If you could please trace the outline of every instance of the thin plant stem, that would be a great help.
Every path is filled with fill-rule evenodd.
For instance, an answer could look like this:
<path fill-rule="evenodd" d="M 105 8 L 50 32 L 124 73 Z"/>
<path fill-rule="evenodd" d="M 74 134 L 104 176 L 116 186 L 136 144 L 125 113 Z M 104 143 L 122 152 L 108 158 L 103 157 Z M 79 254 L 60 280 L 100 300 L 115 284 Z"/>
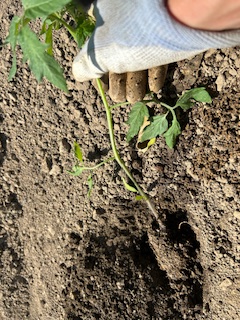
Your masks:
<path fill-rule="evenodd" d="M 122 103 L 118 103 L 112 106 L 109 106 L 110 110 L 115 109 L 113 108 L 117 108 L 121 106 L 127 105 L 131 104 L 128 102 L 124 102 Z"/>
<path fill-rule="evenodd" d="M 56 20 L 62 24 L 70 33 L 74 38 L 75 34 L 75 29 L 72 27 L 64 20 L 59 16 L 56 14 L 53 14 L 49 15 L 49 18 L 52 18 Z"/>
<path fill-rule="evenodd" d="M 83 167 L 82 166 L 83 170 L 88 170 L 93 171 L 97 169 L 101 166 L 106 164 L 106 163 L 111 161 L 116 159 L 114 158 L 116 157 L 112 157 L 110 158 L 105 160 L 101 162 L 94 166 L 90 167 Z"/>
<path fill-rule="evenodd" d="M 114 157 L 117 162 L 122 169 L 128 177 L 132 182 L 137 190 L 139 194 L 146 202 L 150 210 L 159 224 L 159 225 L 162 229 L 166 228 L 160 220 L 157 212 L 154 205 L 138 184 L 125 164 L 121 158 L 117 149 L 115 140 L 112 117 L 111 108 L 108 103 L 106 97 L 105 93 L 102 87 L 102 85 L 100 79 L 97 79 L 97 83 L 100 94 L 105 108 L 107 119 L 108 128 L 110 140 L 111 145 Z"/>
<path fill-rule="evenodd" d="M 171 107 L 168 105 L 164 103 L 160 102 L 162 106 L 163 106 L 169 110 L 172 114 L 173 118 L 173 120 L 177 120 L 176 116 L 175 111 L 174 112 L 175 107 Z"/>

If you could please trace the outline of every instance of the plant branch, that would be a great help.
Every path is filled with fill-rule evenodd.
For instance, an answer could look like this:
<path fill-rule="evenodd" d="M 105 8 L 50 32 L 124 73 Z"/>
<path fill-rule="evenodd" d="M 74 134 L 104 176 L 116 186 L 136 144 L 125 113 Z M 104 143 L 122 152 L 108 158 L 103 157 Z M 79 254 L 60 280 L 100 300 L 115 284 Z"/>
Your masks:
<path fill-rule="evenodd" d="M 72 27 L 64 20 L 56 14 L 51 14 L 48 18 L 52 20 L 56 20 L 64 26 L 65 26 L 65 27 L 74 38 L 75 33 L 75 29 Z"/>
<path fill-rule="evenodd" d="M 166 228 L 165 227 L 161 221 L 159 219 L 158 214 L 153 204 L 138 184 L 125 164 L 122 160 L 117 149 L 114 134 L 113 123 L 111 111 L 111 108 L 108 103 L 103 89 L 102 86 L 100 79 L 97 79 L 97 83 L 102 100 L 105 108 L 107 119 L 109 134 L 112 149 L 114 157 L 117 162 L 132 182 L 137 190 L 139 194 L 146 202 L 149 208 L 162 229 Z"/>
<path fill-rule="evenodd" d="M 115 157 L 110 157 L 112 158 L 109 158 L 101 162 L 94 166 L 90 167 L 82 167 L 83 170 L 93 171 L 97 169 L 101 166 L 107 163 L 108 162 L 113 161 L 111 160 L 115 160 Z"/>
<path fill-rule="evenodd" d="M 161 105 L 171 112 L 172 116 L 173 116 L 173 120 L 177 120 L 176 116 L 175 111 L 174 112 L 175 107 L 172 107 L 162 102 L 160 102 Z"/>
<path fill-rule="evenodd" d="M 131 103 L 129 102 L 125 102 L 121 103 L 118 103 L 112 106 L 109 106 L 110 110 L 114 109 L 121 106 L 128 105 Z"/>

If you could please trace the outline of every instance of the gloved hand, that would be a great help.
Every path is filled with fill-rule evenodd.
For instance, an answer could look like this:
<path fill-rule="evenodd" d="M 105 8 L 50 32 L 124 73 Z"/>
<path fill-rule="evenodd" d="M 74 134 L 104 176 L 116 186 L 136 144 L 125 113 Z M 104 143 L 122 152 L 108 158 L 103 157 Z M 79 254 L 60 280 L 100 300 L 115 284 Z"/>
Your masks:
<path fill-rule="evenodd" d="M 183 25 L 170 16 L 164 4 L 164 0 L 133 0 L 129 1 L 115 0 L 98 0 L 95 4 L 94 13 L 96 20 L 96 28 L 92 36 L 74 60 L 73 65 L 73 73 L 77 81 L 84 81 L 99 77 L 108 72 L 121 73 L 145 70 L 161 65 L 165 65 L 174 62 L 191 57 L 210 48 L 218 48 L 231 47 L 240 44 L 240 31 L 209 32 L 192 29 Z"/>
<path fill-rule="evenodd" d="M 162 89 L 166 77 L 168 65 L 164 65 L 158 67 L 152 68 L 148 70 L 138 71 L 119 74 L 110 72 L 101 78 L 102 85 L 105 92 L 109 91 L 109 95 L 114 102 L 123 102 L 127 101 L 133 103 L 143 100 L 148 90 L 152 92 L 157 93 Z M 97 90 L 97 85 L 93 79 L 93 83 Z"/>

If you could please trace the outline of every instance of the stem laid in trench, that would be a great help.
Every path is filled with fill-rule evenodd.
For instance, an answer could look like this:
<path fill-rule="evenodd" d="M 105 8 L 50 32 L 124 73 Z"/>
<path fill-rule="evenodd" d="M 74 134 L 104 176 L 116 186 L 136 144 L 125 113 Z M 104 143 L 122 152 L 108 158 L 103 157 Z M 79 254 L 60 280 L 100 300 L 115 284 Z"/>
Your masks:
<path fill-rule="evenodd" d="M 97 83 L 100 94 L 105 108 L 109 133 L 111 145 L 114 157 L 117 162 L 132 182 L 137 190 L 139 194 L 146 202 L 150 210 L 159 224 L 160 227 L 164 229 L 165 227 L 160 220 L 157 212 L 154 205 L 138 184 L 125 164 L 121 158 L 118 152 L 116 145 L 114 133 L 112 116 L 111 109 L 112 109 L 109 105 L 107 101 L 105 93 L 102 87 L 102 85 L 100 79 L 97 79 Z"/>
<path fill-rule="evenodd" d="M 113 161 L 111 160 L 115 160 L 115 157 L 111 157 L 111 158 L 105 160 L 101 162 L 94 166 L 90 167 L 83 167 L 82 166 L 83 170 L 89 171 L 93 171 L 104 165 L 108 162 Z"/>

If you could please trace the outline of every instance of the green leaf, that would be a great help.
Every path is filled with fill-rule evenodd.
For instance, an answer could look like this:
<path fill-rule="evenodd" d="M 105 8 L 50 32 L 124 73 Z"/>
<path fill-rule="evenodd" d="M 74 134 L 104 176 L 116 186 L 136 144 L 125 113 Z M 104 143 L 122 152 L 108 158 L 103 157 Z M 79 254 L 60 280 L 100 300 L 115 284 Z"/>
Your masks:
<path fill-rule="evenodd" d="M 60 10 L 67 4 L 72 0 L 22 0 L 22 3 L 25 11 L 24 16 L 33 19 L 40 17 L 44 18 L 53 13 Z"/>
<path fill-rule="evenodd" d="M 195 89 L 191 89 L 195 91 L 192 93 L 193 99 L 199 102 L 210 103 L 212 102 L 211 96 L 209 94 L 206 90 L 205 88 L 197 88 Z M 197 89 L 198 89 L 199 89 L 198 91 Z M 201 91 L 200 89 L 202 89 Z"/>
<path fill-rule="evenodd" d="M 78 143 L 76 142 L 74 142 L 74 153 L 76 158 L 81 162 L 83 161 L 83 157 L 81 149 Z"/>
<path fill-rule="evenodd" d="M 16 54 L 15 52 L 13 53 L 12 66 L 9 72 L 8 81 L 11 81 L 14 77 L 17 71 L 17 63 Z"/>
<path fill-rule="evenodd" d="M 147 147 L 146 150 L 147 148 L 146 152 L 152 145 L 154 145 L 156 141 L 156 138 L 153 138 L 149 140 L 147 144 Z"/>
<path fill-rule="evenodd" d="M 141 138 L 141 141 L 151 140 L 151 139 L 163 134 L 168 128 L 168 122 L 166 118 L 167 113 L 163 115 L 159 115 L 155 116 L 151 119 L 151 124 L 148 126 L 146 128 L 143 132 L 143 134 Z"/>
<path fill-rule="evenodd" d="M 126 182 L 125 178 L 121 177 L 124 185 L 127 190 L 133 192 L 137 193 L 138 192 L 135 188 L 131 186 Z"/>
<path fill-rule="evenodd" d="M 47 50 L 46 51 L 49 55 L 53 56 L 53 37 L 52 33 L 53 29 L 53 25 L 51 23 L 51 26 L 50 24 L 46 30 L 45 35 L 45 42 L 48 46 Z"/>
<path fill-rule="evenodd" d="M 170 128 L 165 132 L 164 136 L 167 144 L 169 148 L 173 148 L 175 146 L 176 140 L 178 136 L 181 132 L 181 128 L 179 122 L 175 119 L 174 119 Z"/>
<path fill-rule="evenodd" d="M 139 195 L 138 194 L 135 198 L 136 202 L 137 201 L 145 200 L 143 196 Z"/>
<path fill-rule="evenodd" d="M 46 34 L 46 32 L 48 28 L 48 22 L 47 24 L 48 19 L 45 19 L 42 23 L 41 32 L 40 30 L 40 35 L 43 35 L 45 32 Z M 50 23 L 51 25 L 51 20 Z"/>
<path fill-rule="evenodd" d="M 82 173 L 85 169 L 84 167 L 74 166 L 73 165 L 72 171 L 67 171 L 68 173 L 74 176 L 78 176 L 82 174 Z"/>
<path fill-rule="evenodd" d="M 19 29 L 18 31 L 21 18 L 17 16 L 14 16 L 11 22 L 9 29 L 9 34 L 6 39 L 5 42 L 10 44 L 12 50 L 15 51 L 16 46 L 18 39 Z"/>
<path fill-rule="evenodd" d="M 144 120 L 144 117 L 149 117 L 149 114 L 148 109 L 145 104 L 144 104 L 141 102 L 137 102 L 132 108 L 129 115 L 128 119 L 126 123 L 130 125 L 129 132 L 128 130 L 127 137 L 127 142 L 129 142 L 133 137 L 137 135 L 142 124 Z"/>
<path fill-rule="evenodd" d="M 91 193 L 93 188 L 93 184 L 92 173 L 89 174 L 91 175 L 89 175 L 87 180 L 88 184 L 88 191 L 87 196 L 90 197 L 91 195 Z"/>
<path fill-rule="evenodd" d="M 57 87 L 67 92 L 68 92 L 65 78 L 64 78 L 62 69 L 52 56 L 50 56 L 45 50 L 49 47 L 47 45 L 39 41 L 39 40 L 35 33 L 31 31 L 29 27 L 26 24 L 21 30 L 18 37 L 20 46 L 21 46 L 23 53 L 23 61 L 28 61 L 30 69 L 33 73 L 38 81 L 41 81 L 44 76 L 53 84 Z"/>
<path fill-rule="evenodd" d="M 138 150 L 144 153 L 147 152 L 150 147 L 155 144 L 156 140 L 156 138 L 154 138 L 150 139 L 150 140 L 146 142 L 147 141 L 142 142 L 138 142 L 136 146 Z"/>
<path fill-rule="evenodd" d="M 87 39 L 88 38 L 90 37 L 95 27 L 95 25 L 92 20 L 91 20 L 88 18 L 80 24 L 78 24 L 75 31 L 73 35 L 74 36 L 74 40 L 77 42 L 79 48 L 81 48 Z"/>
<path fill-rule="evenodd" d="M 10 44 L 12 51 L 13 51 L 12 66 L 9 73 L 8 80 L 9 81 L 11 81 L 14 77 L 17 71 L 17 66 L 16 51 L 16 47 L 18 40 L 19 29 L 20 19 L 21 21 L 20 17 L 16 16 L 14 16 L 11 22 L 9 30 L 9 34 L 5 41 L 5 44 Z"/>
<path fill-rule="evenodd" d="M 181 107 L 183 110 L 187 110 L 190 108 L 194 105 L 193 99 L 196 101 L 200 102 L 211 103 L 212 101 L 212 100 L 209 94 L 204 87 L 199 87 L 201 88 L 196 88 L 189 90 L 182 94 L 182 96 L 177 100 L 176 105 L 177 106 Z"/>

